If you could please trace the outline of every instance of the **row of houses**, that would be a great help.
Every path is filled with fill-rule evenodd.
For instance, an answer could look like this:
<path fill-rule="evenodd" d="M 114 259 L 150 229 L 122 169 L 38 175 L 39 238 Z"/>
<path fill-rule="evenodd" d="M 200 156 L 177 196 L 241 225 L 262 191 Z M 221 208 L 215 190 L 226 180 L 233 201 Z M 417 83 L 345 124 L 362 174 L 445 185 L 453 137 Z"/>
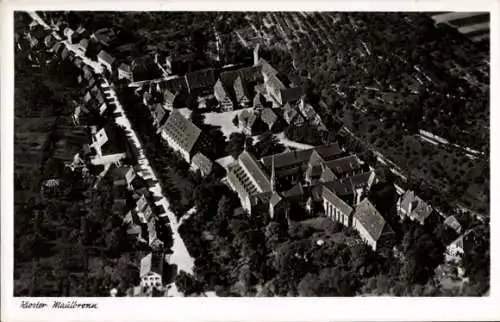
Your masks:
<path fill-rule="evenodd" d="M 101 74 L 96 74 L 90 66 L 84 64 L 81 58 L 61 43 L 57 43 L 50 50 L 56 60 L 68 61 L 78 67 L 80 72 L 77 78 L 79 83 L 82 87 L 83 96 L 80 102 L 75 102 L 74 110 L 71 118 L 72 122 L 67 125 L 75 130 L 85 128 L 86 143 L 79 141 L 81 145 L 80 151 L 66 160 L 66 166 L 73 171 L 80 171 L 87 174 L 92 172 L 95 176 L 94 189 L 98 186 L 101 180 L 106 176 L 110 178 L 113 186 L 111 211 L 123 218 L 123 223 L 128 239 L 140 249 L 152 250 L 140 260 L 140 285 L 132 290 L 135 296 L 152 296 L 163 292 L 163 266 L 168 264 L 169 255 L 163 250 L 163 242 L 158 235 L 157 231 L 159 226 L 163 224 L 158 218 L 167 210 L 155 203 L 155 199 L 148 189 L 148 182 L 138 174 L 139 168 L 130 164 L 131 160 L 128 148 L 123 151 L 117 151 L 115 142 L 111 142 L 110 138 L 124 137 L 123 130 L 114 124 L 113 119 L 116 106 L 109 91 L 109 87 Z"/>

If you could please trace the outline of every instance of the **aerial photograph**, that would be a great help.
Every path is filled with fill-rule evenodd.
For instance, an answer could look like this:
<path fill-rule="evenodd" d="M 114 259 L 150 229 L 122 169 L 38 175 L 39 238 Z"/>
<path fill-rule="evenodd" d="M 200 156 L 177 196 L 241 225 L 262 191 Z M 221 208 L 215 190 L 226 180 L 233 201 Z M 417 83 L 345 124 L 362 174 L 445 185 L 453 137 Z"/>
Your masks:
<path fill-rule="evenodd" d="M 490 296 L 490 12 L 146 11 L 14 11 L 14 19 L 14 249 L 13 296 L 20 297 L 428 297 Z"/>

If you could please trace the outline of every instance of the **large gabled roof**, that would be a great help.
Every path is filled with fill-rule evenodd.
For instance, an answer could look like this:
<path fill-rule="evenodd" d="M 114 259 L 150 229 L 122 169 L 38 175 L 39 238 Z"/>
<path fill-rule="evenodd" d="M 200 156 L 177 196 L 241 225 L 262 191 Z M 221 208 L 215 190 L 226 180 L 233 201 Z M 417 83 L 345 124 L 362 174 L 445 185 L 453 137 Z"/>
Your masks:
<path fill-rule="evenodd" d="M 385 220 L 377 210 L 373 204 L 366 198 L 361 202 L 359 203 L 355 210 L 354 217 L 364 228 L 374 241 L 378 241 L 382 234 L 393 234 L 392 229 L 388 225 Z"/>
<path fill-rule="evenodd" d="M 360 169 L 362 165 L 361 160 L 355 155 L 350 155 L 345 157 L 339 158 L 332 160 L 326 162 L 326 166 L 332 170 L 336 175 L 339 175 Z"/>
<path fill-rule="evenodd" d="M 351 206 L 350 206 L 337 196 L 334 189 L 331 189 L 331 187 L 327 185 L 324 185 L 322 189 L 322 197 L 326 200 L 332 204 L 343 213 L 347 215 L 351 214 L 353 210 Z"/>
<path fill-rule="evenodd" d="M 242 164 L 251 175 L 257 184 L 261 191 L 265 192 L 271 190 L 271 184 L 268 176 L 260 166 L 257 160 L 247 151 L 245 150 L 239 155 L 238 160 L 240 164 Z"/>
<path fill-rule="evenodd" d="M 177 109 L 174 109 L 162 127 L 166 134 L 179 144 L 182 149 L 189 153 L 190 153 L 199 137 L 201 134 L 201 130 L 189 120 L 184 117 Z"/>
<path fill-rule="evenodd" d="M 297 165 L 308 162 L 309 159 L 314 150 L 324 159 L 327 160 L 333 159 L 332 158 L 339 155 L 344 152 L 337 143 L 332 143 L 332 144 L 321 146 L 315 148 L 304 150 L 298 150 L 276 154 L 274 156 L 274 162 L 275 168 L 279 168 L 293 165 Z M 270 168 L 272 164 L 272 155 L 261 158 L 261 161 L 266 168 Z"/>

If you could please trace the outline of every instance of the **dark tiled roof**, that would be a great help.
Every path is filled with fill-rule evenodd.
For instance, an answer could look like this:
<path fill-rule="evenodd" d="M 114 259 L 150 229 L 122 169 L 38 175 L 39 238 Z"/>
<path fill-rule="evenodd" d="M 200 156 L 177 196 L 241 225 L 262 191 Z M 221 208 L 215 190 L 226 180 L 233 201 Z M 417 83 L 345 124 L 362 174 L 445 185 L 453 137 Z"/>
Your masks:
<path fill-rule="evenodd" d="M 215 71 L 212 67 L 207 69 L 201 70 L 189 73 L 185 75 L 189 91 L 190 91 L 212 87 L 215 85 L 216 81 Z"/>
<path fill-rule="evenodd" d="M 348 178 L 343 178 L 339 180 L 326 183 L 324 183 L 333 189 L 337 195 L 342 196 L 349 195 L 355 192 L 352 189 L 363 188 L 369 183 L 371 175 L 375 175 L 371 172 L 366 172 L 364 173 L 355 175 L 347 177 Z"/>
<path fill-rule="evenodd" d="M 287 198 L 299 197 L 304 195 L 304 190 L 301 184 L 299 183 L 297 183 L 291 188 L 283 193 L 283 196 Z"/>
<path fill-rule="evenodd" d="M 351 214 L 353 210 L 351 206 L 350 206 L 337 196 L 334 190 L 329 187 L 328 185 L 324 185 L 322 189 L 322 197 L 326 200 L 332 204 L 343 213 L 347 215 Z"/>
<path fill-rule="evenodd" d="M 309 159 L 313 151 L 317 151 L 322 158 L 328 160 L 344 152 L 343 151 L 336 142 L 332 144 L 321 146 L 312 149 L 286 152 L 275 154 L 274 159 L 276 169 L 283 167 L 294 165 L 297 165 L 308 162 Z M 270 168 L 272 164 L 272 156 L 266 156 L 261 159 L 261 161 L 266 168 Z"/>
<path fill-rule="evenodd" d="M 363 201 L 358 204 L 355 211 L 354 216 L 362 226 L 363 226 L 374 241 L 378 241 L 383 233 L 393 233 L 392 229 L 387 225 L 385 220 L 369 200 L 365 198 Z"/>
<path fill-rule="evenodd" d="M 220 75 L 220 78 L 223 84 L 228 87 L 232 87 L 236 79 L 240 77 L 243 82 L 254 82 L 259 81 L 262 77 L 260 73 L 260 67 L 256 66 L 247 67 L 236 70 L 222 72 Z"/>
<path fill-rule="evenodd" d="M 326 162 L 326 166 L 332 170 L 336 175 L 340 175 L 346 173 L 360 169 L 362 165 L 360 160 L 359 159 L 356 155 L 350 155 L 348 156 L 332 160 Z"/>
<path fill-rule="evenodd" d="M 173 78 L 166 81 L 164 83 L 165 88 L 172 90 L 174 92 L 181 92 L 185 90 L 188 90 L 188 85 L 185 77 L 176 77 L 178 78 Z"/>
<path fill-rule="evenodd" d="M 201 133 L 201 130 L 189 120 L 184 117 L 178 110 L 174 109 L 162 128 L 163 128 L 167 135 L 169 136 L 181 146 L 185 151 L 189 153 L 192 149 L 195 144 Z"/>

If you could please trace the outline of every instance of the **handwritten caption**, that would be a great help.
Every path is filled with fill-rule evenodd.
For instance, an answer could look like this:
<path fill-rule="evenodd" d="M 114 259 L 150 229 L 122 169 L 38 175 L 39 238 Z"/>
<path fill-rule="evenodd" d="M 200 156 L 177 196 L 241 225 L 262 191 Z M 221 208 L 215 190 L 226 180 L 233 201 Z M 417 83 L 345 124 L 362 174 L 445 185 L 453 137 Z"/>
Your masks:
<path fill-rule="evenodd" d="M 98 309 L 98 303 L 85 303 L 74 300 L 69 301 L 53 301 L 49 304 L 45 302 L 39 301 L 22 301 L 20 305 L 21 309 L 43 309 L 47 308 L 58 309 Z"/>

